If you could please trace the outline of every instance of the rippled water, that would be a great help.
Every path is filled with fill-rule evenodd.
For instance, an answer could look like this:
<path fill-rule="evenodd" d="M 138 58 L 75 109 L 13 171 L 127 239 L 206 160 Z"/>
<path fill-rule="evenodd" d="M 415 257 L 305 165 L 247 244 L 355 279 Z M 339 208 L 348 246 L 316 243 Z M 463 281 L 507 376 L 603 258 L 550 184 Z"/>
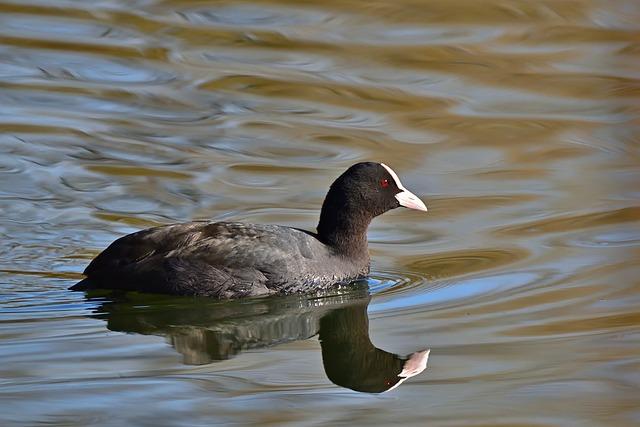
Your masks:
<path fill-rule="evenodd" d="M 0 423 L 4 425 L 340 425 L 347 424 L 580 426 L 640 425 L 640 200 L 640 120 L 640 3 L 633 0 L 605 1 L 416 1 L 230 2 L 137 0 L 69 1 L 0 1 Z M 207 218 L 279 223 L 313 230 L 327 185 L 350 164 L 363 160 L 383 161 L 396 169 L 407 186 L 427 201 L 429 214 L 397 210 L 375 220 L 369 232 L 374 271 L 367 287 L 338 295 L 222 303 L 196 299 L 104 294 L 90 295 L 68 291 L 90 259 L 117 236 L 156 224 Z M 432 349 L 427 370 L 384 394 L 357 393 L 381 370 L 371 360 L 393 360 L 426 348 Z"/>

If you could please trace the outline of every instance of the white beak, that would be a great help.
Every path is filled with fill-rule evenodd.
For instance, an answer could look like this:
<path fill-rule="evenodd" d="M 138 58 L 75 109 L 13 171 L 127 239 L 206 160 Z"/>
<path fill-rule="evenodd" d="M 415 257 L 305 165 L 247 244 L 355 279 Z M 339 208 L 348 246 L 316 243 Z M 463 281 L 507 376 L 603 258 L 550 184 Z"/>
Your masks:
<path fill-rule="evenodd" d="M 394 180 L 397 187 L 402 191 L 394 196 L 398 201 L 401 206 L 411 209 L 414 209 L 427 212 L 427 207 L 417 196 L 406 189 L 401 183 L 399 178 L 395 172 L 388 166 L 383 163 L 380 164 L 387 170 Z"/>
<path fill-rule="evenodd" d="M 395 197 L 398 201 L 401 206 L 411 209 L 414 209 L 427 212 L 427 208 L 425 204 L 415 195 L 409 191 L 405 189 L 405 190 L 395 195 Z"/>

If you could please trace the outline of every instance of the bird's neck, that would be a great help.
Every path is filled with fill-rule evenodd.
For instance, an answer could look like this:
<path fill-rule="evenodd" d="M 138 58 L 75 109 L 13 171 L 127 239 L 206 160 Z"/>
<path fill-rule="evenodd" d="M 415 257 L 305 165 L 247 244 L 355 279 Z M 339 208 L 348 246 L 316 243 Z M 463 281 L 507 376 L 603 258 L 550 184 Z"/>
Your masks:
<path fill-rule="evenodd" d="M 324 243 L 334 249 L 338 253 L 346 256 L 368 259 L 367 230 L 372 218 L 368 213 L 364 212 L 360 209 L 344 204 L 342 200 L 333 200 L 328 197 L 323 205 L 317 230 L 319 239 Z"/>

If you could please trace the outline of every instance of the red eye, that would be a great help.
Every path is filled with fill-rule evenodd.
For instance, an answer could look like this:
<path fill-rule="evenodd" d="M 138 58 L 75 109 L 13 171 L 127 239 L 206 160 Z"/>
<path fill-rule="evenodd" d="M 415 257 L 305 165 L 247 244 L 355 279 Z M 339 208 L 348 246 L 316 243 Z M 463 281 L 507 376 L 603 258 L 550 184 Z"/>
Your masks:
<path fill-rule="evenodd" d="M 381 187 L 384 188 L 388 187 L 389 185 L 389 180 L 387 179 L 382 179 L 380 182 Z"/>

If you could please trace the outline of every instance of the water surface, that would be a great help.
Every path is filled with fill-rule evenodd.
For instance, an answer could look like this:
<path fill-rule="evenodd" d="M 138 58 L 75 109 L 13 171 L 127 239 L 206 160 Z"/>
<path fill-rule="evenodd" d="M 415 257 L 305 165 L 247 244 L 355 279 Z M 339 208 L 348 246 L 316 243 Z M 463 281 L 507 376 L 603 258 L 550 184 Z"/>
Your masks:
<path fill-rule="evenodd" d="M 0 1 L 0 423 L 4 425 L 383 425 L 628 426 L 640 424 L 640 265 L 639 190 L 640 6 L 637 1 L 319 1 L 60 1 Z M 332 180 L 351 164 L 363 160 L 384 161 L 398 172 L 406 186 L 427 201 L 428 214 L 399 209 L 375 220 L 369 232 L 373 271 L 365 291 L 356 289 L 331 296 L 227 303 L 136 295 L 86 294 L 68 291 L 90 259 L 115 238 L 144 227 L 194 219 L 239 220 L 314 229 L 324 194 Z M 350 346 L 360 355 L 401 357 L 430 347 L 429 367 L 390 392 L 375 394 L 353 391 L 354 380 L 337 385 L 335 372 L 347 365 L 377 373 L 370 363 L 333 350 Z"/>

